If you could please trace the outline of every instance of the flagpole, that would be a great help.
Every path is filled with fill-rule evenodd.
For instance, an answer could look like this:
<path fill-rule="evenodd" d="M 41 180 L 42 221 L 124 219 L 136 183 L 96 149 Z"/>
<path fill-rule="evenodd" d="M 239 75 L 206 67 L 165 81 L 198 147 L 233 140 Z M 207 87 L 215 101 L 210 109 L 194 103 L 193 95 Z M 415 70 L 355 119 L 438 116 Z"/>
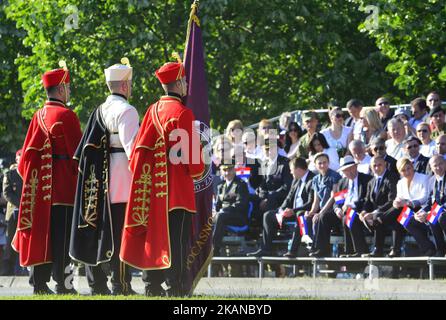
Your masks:
<path fill-rule="evenodd" d="M 185 47 L 183 55 L 183 57 L 186 57 L 188 47 L 188 43 L 192 27 L 192 23 L 195 22 L 199 28 L 200 26 L 200 21 L 197 15 L 196 15 L 199 5 L 199 0 L 194 0 L 193 4 L 191 6 L 191 10 L 189 18 L 188 23 L 186 38 Z"/>

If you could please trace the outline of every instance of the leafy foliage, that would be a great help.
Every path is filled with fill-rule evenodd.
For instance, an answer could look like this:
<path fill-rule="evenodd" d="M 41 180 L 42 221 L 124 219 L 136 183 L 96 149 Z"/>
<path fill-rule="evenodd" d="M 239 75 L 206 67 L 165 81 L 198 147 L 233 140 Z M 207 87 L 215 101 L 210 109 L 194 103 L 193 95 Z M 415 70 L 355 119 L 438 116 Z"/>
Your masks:
<path fill-rule="evenodd" d="M 446 75 L 446 58 L 445 54 L 446 36 L 446 7 L 444 1 L 438 0 L 421 1 L 405 0 L 379 0 L 374 2 L 379 9 L 378 29 L 366 29 L 363 23 L 360 28 L 374 38 L 378 47 L 391 61 L 385 70 L 396 75 L 395 83 L 407 96 L 412 97 L 427 93 L 431 90 L 443 91 L 445 87 Z M 357 0 L 355 2 L 365 6 L 368 1 Z"/>

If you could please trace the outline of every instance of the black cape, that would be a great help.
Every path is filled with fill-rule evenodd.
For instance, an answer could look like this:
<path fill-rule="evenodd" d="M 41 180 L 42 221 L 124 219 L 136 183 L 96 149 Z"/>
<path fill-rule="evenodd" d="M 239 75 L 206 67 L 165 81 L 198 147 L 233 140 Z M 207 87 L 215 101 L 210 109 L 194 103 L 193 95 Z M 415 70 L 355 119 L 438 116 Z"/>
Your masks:
<path fill-rule="evenodd" d="M 114 251 L 110 204 L 108 193 L 109 171 L 109 133 L 104 124 L 99 107 L 90 117 L 82 138 L 74 156 L 75 159 L 79 161 L 79 171 L 72 224 L 69 255 L 72 259 L 90 265 L 97 265 L 104 262 L 110 261 Z"/>

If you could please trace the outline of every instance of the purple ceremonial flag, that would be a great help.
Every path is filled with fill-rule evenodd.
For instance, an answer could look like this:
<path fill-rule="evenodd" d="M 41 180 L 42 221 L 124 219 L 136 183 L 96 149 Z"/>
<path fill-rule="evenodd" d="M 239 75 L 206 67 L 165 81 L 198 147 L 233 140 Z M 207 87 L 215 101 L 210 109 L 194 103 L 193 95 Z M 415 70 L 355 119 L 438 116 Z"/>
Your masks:
<path fill-rule="evenodd" d="M 195 192 L 197 213 L 192 216 L 192 227 L 189 244 L 187 252 L 187 256 L 183 287 L 185 291 L 191 294 L 202 276 L 207 270 L 207 267 L 212 257 L 212 177 L 210 173 L 210 166 L 206 164 L 205 173 L 198 181 L 195 181 Z M 188 85 L 188 94 L 184 104 L 194 112 L 196 120 L 200 121 L 200 129 L 201 143 L 204 150 L 208 150 L 210 146 L 209 113 L 207 84 L 205 72 L 205 67 L 202 37 L 199 20 L 197 16 L 198 5 L 196 1 L 192 6 L 191 15 L 189 21 L 184 58 L 184 62 L 186 73 L 186 78 Z M 208 163 L 206 158 L 204 163 Z"/>

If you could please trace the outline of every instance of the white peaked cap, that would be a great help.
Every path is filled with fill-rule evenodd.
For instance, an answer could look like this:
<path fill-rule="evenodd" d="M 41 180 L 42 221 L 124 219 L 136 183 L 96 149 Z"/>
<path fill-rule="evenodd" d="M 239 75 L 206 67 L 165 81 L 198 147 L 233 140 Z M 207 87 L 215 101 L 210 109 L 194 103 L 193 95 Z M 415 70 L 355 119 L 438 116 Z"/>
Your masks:
<path fill-rule="evenodd" d="M 104 70 L 106 79 L 107 82 L 114 81 L 123 81 L 132 80 L 132 74 L 133 68 L 126 65 L 120 64 L 116 64 Z"/>

